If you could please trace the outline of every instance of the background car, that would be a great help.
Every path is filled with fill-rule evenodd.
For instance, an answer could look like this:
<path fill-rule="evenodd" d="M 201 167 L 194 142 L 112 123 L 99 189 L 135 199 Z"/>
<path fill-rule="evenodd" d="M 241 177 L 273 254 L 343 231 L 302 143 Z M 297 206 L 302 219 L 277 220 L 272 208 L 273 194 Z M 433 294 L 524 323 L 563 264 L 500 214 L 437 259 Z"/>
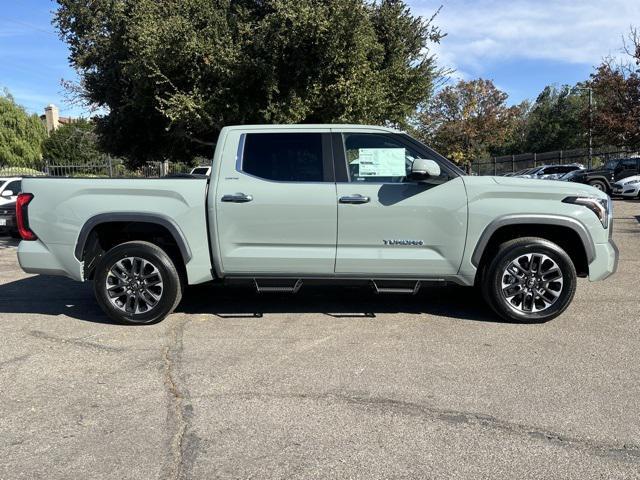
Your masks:
<path fill-rule="evenodd" d="M 19 234 L 17 229 L 16 216 L 16 202 L 6 203 L 0 206 L 0 235 L 9 235 L 15 238 L 19 238 Z"/>
<path fill-rule="evenodd" d="M 5 205 L 16 201 L 18 195 L 21 191 L 21 177 L 11 177 L 7 178 L 0 178 L 0 205 Z"/>
<path fill-rule="evenodd" d="M 558 165 L 545 165 L 533 168 L 515 176 L 520 178 L 543 179 L 556 180 L 567 173 L 580 170 L 584 168 L 582 165 L 575 163 L 574 164 Z"/>
<path fill-rule="evenodd" d="M 211 172 L 211 166 L 197 166 L 199 167 L 194 167 L 190 172 L 190 174 L 195 175 L 202 175 L 209 176 Z"/>
<path fill-rule="evenodd" d="M 523 169 L 518 171 L 512 172 L 507 173 L 502 176 L 509 177 L 518 177 L 527 173 L 529 171 L 534 169 L 530 168 L 526 168 L 528 169 Z"/>
<path fill-rule="evenodd" d="M 627 198 L 640 198 L 640 175 L 635 175 L 614 183 L 612 187 L 612 195 L 618 195 Z"/>
<path fill-rule="evenodd" d="M 587 184 L 607 193 L 612 193 L 614 183 L 630 177 L 640 174 L 640 158 L 625 158 L 623 159 L 613 159 L 608 161 L 602 166 L 596 169 L 575 171 L 565 175 L 561 180 Z"/>

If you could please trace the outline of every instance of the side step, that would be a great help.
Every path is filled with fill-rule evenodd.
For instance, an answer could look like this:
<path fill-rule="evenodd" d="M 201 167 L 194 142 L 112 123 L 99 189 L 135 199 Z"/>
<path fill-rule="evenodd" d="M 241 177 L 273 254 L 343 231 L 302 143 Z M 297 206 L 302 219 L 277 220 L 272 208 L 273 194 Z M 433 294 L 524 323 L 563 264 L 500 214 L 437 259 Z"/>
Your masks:
<path fill-rule="evenodd" d="M 298 279 L 294 281 L 273 279 L 258 279 L 253 279 L 257 294 L 258 293 L 297 293 L 300 289 L 303 283 L 302 279 Z"/>
<path fill-rule="evenodd" d="M 416 295 L 419 291 L 421 287 L 421 281 L 409 282 L 402 281 L 400 282 L 390 282 L 378 281 L 372 280 L 371 282 L 374 288 L 376 294 L 390 293 L 393 294 L 407 294 Z"/>

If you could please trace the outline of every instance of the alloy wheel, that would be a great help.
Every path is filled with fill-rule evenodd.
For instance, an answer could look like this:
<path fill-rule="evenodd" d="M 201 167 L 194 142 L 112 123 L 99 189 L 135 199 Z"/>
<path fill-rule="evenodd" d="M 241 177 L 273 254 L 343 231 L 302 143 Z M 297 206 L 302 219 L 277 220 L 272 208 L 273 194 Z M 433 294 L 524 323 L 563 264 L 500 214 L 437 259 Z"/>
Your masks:
<path fill-rule="evenodd" d="M 502 296 L 509 307 L 519 313 L 524 313 L 528 314 L 545 311 L 556 303 L 563 290 L 563 274 L 557 263 L 547 255 L 539 253 L 527 253 L 519 256 L 509 262 L 502 275 Z"/>
<path fill-rule="evenodd" d="M 140 314 L 149 312 L 159 303 L 163 293 L 163 281 L 161 273 L 156 266 L 144 258 L 136 257 L 127 257 L 118 261 L 110 268 L 106 278 L 105 286 L 110 303 L 118 309 L 128 314 Z"/>

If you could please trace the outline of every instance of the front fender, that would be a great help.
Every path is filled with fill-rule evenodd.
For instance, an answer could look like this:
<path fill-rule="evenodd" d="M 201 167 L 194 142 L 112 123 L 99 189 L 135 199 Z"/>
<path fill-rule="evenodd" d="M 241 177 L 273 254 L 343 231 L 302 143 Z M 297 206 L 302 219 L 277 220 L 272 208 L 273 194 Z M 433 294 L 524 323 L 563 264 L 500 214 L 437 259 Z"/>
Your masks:
<path fill-rule="evenodd" d="M 595 260 L 596 252 L 595 244 L 587 228 L 580 222 L 574 218 L 558 215 L 534 214 L 512 214 L 500 217 L 490 223 L 481 234 L 471 257 L 471 263 L 477 268 L 479 265 L 485 250 L 491 238 L 496 231 L 503 227 L 513 225 L 551 225 L 569 228 L 578 234 L 581 240 L 587 256 L 588 264 Z"/>

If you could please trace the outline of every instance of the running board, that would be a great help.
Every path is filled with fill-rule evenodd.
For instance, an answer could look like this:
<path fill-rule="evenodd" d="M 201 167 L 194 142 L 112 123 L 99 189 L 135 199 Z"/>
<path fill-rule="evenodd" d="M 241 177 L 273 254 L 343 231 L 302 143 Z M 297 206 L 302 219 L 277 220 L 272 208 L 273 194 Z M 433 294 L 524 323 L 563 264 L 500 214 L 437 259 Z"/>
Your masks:
<path fill-rule="evenodd" d="M 255 278 L 253 279 L 257 294 L 258 293 L 297 293 L 300 289 L 303 283 L 302 279 L 297 279 L 294 284 L 290 285 L 283 285 L 281 280 L 271 284 L 261 284 L 259 280 Z M 263 283 L 266 280 L 262 280 Z"/>
<path fill-rule="evenodd" d="M 421 287 L 421 281 L 416 281 L 412 287 L 410 286 L 380 286 L 377 281 L 373 280 L 371 282 L 374 288 L 376 294 L 390 293 L 393 294 L 407 294 L 416 295 L 419 291 Z"/>

